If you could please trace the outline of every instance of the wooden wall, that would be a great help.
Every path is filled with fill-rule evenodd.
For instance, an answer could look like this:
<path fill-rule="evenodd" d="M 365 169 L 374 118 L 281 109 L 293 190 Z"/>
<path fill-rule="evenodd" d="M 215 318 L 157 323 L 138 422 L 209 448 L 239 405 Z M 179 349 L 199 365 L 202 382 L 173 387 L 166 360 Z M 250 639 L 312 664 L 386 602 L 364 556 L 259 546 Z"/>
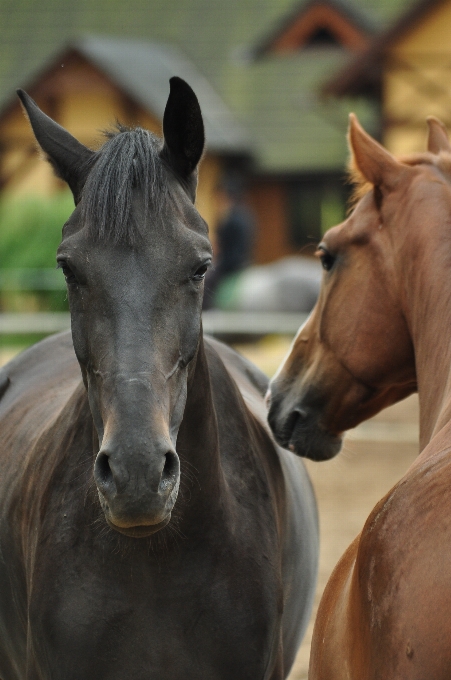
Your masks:
<path fill-rule="evenodd" d="M 394 153 L 400 155 L 424 150 L 426 135 L 426 116 L 434 115 L 441 119 L 451 130 L 451 0 L 449 0 L 431 9 L 417 26 L 400 36 L 389 51 L 384 65 L 383 88 L 384 144 Z"/>
<path fill-rule="evenodd" d="M 285 184 L 281 181 L 261 178 L 253 183 L 248 192 L 247 199 L 256 219 L 257 229 L 255 249 L 255 261 L 259 264 L 267 263 L 298 251 L 289 242 L 289 235 Z"/>

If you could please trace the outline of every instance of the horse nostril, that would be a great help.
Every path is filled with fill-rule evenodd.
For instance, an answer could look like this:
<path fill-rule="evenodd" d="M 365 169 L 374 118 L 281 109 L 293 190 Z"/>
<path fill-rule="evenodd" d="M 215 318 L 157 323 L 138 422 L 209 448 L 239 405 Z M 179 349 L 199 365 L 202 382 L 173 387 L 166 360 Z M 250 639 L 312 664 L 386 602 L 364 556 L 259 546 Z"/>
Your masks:
<path fill-rule="evenodd" d="M 304 409 L 300 408 L 294 408 L 290 415 L 288 417 L 285 423 L 284 429 L 286 433 L 287 438 L 290 439 L 294 431 L 297 427 L 305 422 L 307 418 L 307 413 Z"/>
<path fill-rule="evenodd" d="M 159 488 L 160 486 L 160 490 L 165 490 L 169 485 L 173 486 L 176 482 L 179 471 L 179 461 L 178 457 L 176 453 L 172 451 L 168 451 L 165 456 L 165 464 L 162 473 Z"/>
<path fill-rule="evenodd" d="M 303 421 L 307 420 L 308 415 L 306 410 L 301 408 L 295 408 L 294 411 L 297 415 L 299 420 Z"/>
<path fill-rule="evenodd" d="M 101 452 L 96 456 L 95 467 L 95 477 L 98 484 L 105 488 L 105 487 L 109 486 L 114 483 L 114 479 L 112 471 L 110 465 L 109 460 L 109 456 L 105 453 Z"/>

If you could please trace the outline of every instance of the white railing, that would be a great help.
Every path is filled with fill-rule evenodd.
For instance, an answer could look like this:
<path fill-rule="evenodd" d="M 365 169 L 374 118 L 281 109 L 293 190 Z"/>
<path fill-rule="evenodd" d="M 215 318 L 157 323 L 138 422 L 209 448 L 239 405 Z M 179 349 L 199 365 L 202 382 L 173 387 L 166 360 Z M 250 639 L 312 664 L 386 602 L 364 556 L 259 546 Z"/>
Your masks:
<path fill-rule="evenodd" d="M 209 334 L 222 336 L 231 335 L 267 335 L 271 334 L 284 335 L 294 335 L 307 316 L 306 314 L 254 312 L 234 312 L 215 310 L 210 310 L 203 313 L 203 331 Z M 23 334 L 49 334 L 65 330 L 70 328 L 70 314 L 65 312 L 43 312 L 39 313 L 0 313 L 0 335 Z"/>

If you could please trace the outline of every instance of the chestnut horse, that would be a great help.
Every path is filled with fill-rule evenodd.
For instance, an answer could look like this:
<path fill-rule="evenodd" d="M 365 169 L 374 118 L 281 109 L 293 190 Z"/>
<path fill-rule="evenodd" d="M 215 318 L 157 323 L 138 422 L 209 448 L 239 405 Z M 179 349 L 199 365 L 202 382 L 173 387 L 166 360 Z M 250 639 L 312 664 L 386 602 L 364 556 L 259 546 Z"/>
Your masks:
<path fill-rule="evenodd" d="M 349 136 L 355 175 L 360 181 L 360 198 L 346 221 L 328 231 L 317 250 L 325 271 L 318 303 L 295 339 L 291 352 L 271 383 L 269 420 L 279 443 L 315 460 L 330 458 L 340 450 L 343 432 L 417 390 L 420 403 L 420 455 L 401 480 L 373 509 L 361 533 L 341 559 L 331 577 L 321 601 L 315 627 L 309 674 L 310 680 L 449 680 L 451 676 L 451 177 L 451 149 L 446 131 L 439 121 L 430 117 L 428 151 L 399 161 L 368 135 L 351 115 Z"/>
<path fill-rule="evenodd" d="M 263 397 L 268 385 L 265 377 L 233 351 L 202 336 L 201 315 L 204 276 L 212 258 L 207 226 L 194 206 L 198 163 L 205 143 L 200 105 L 189 85 L 173 77 L 163 122 L 164 143 L 144 129 L 118 129 L 96 153 L 86 148 L 40 110 L 27 94 L 19 92 L 37 139 L 51 164 L 72 189 L 77 207 L 65 225 L 56 260 L 66 277 L 73 333 L 54 336 L 30 348 L 0 371 L 0 672 L 1 680 L 281 680 L 287 676 L 309 618 L 315 585 L 318 547 L 316 505 L 307 473 L 291 454 L 277 447 L 267 430 Z"/>

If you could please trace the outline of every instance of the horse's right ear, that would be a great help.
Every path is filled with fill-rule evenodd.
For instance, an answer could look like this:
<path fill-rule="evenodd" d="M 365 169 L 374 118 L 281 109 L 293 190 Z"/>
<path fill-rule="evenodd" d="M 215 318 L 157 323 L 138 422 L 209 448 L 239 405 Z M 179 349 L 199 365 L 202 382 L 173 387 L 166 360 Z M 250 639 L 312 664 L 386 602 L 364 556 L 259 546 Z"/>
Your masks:
<path fill-rule="evenodd" d="M 194 201 L 197 183 L 197 167 L 203 152 L 205 141 L 204 126 L 200 107 L 196 95 L 188 84 L 179 77 L 171 77 L 170 82 L 170 93 L 165 109 L 163 120 L 164 146 L 161 152 L 161 156 L 183 182 L 192 200 Z"/>
<path fill-rule="evenodd" d="M 398 161 L 394 156 L 363 130 L 358 121 L 355 115 L 351 113 L 349 116 L 349 125 L 348 136 L 350 148 L 354 163 L 365 179 L 376 187 L 390 189 L 395 187 L 403 171 L 408 167 Z"/>
<path fill-rule="evenodd" d="M 30 123 L 37 141 L 54 170 L 57 176 L 67 182 L 73 194 L 75 203 L 79 202 L 82 190 L 95 153 L 86 147 L 77 140 L 66 130 L 41 111 L 33 99 L 23 90 L 16 90 Z"/>

